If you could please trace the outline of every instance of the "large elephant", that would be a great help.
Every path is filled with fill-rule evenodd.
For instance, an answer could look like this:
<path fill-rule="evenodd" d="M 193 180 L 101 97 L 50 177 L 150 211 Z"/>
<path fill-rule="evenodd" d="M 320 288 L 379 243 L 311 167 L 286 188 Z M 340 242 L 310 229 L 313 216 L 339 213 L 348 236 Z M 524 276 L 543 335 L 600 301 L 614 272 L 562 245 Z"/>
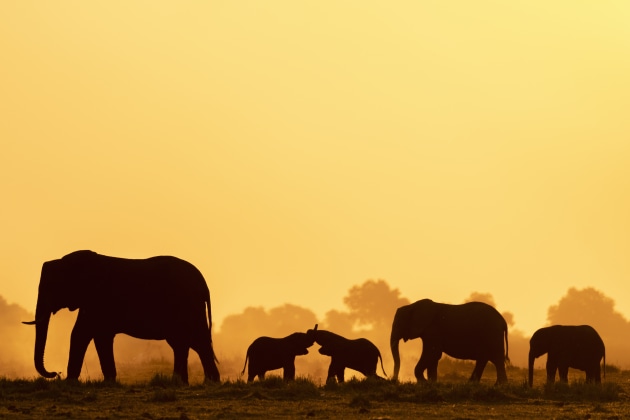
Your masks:
<path fill-rule="evenodd" d="M 423 349 L 420 359 L 415 368 L 415 375 L 418 381 L 425 381 L 424 373 L 426 369 L 429 381 L 436 381 L 438 362 L 444 352 L 453 358 L 475 360 L 476 364 L 469 381 L 479 382 L 488 360 L 495 365 L 497 373 L 497 383 L 507 382 L 505 363 L 509 362 L 508 351 L 507 323 L 498 311 L 489 305 L 481 302 L 471 302 L 459 305 L 436 303 L 429 299 L 424 299 L 397 309 L 392 326 L 390 342 L 394 363 L 393 379 L 397 381 L 400 368 L 399 341 L 421 338 L 423 342 Z"/>
<path fill-rule="evenodd" d="M 211 308 L 209 291 L 203 276 L 195 266 L 183 260 L 170 256 L 161 256 L 145 259 L 126 259 L 100 255 L 91 251 L 81 250 L 43 264 L 36 310 L 34 321 L 24 323 L 37 325 L 34 356 L 35 367 L 39 374 L 47 378 L 57 377 L 56 373 L 47 371 L 44 365 L 44 355 L 50 316 L 63 308 L 79 311 L 71 336 L 67 375 L 67 379 L 78 379 L 88 345 L 93 339 L 105 380 L 116 380 L 116 370 L 113 352 L 113 342 L 116 334 L 121 333 L 142 339 L 165 340 L 174 350 L 174 375 L 179 377 L 184 383 L 188 383 L 188 356 L 190 347 L 198 353 L 207 380 L 216 381 L 220 380 L 211 338 Z"/>
<path fill-rule="evenodd" d="M 283 338 L 260 337 L 254 340 L 248 348 L 242 374 L 244 374 L 249 359 L 248 379 L 247 382 L 252 382 L 257 375 L 259 380 L 263 380 L 267 371 L 283 368 L 283 380 L 288 381 L 295 380 L 295 367 L 294 362 L 296 356 L 308 354 L 308 348 L 314 344 L 314 333 L 317 329 L 317 324 L 313 330 L 308 330 L 307 333 L 297 332 Z"/>
<path fill-rule="evenodd" d="M 603 341 L 595 329 L 588 325 L 573 326 L 555 325 L 537 330 L 530 339 L 530 346 L 528 367 L 529 371 L 529 386 L 533 387 L 533 371 L 535 359 L 547 353 L 546 369 L 547 373 L 547 384 L 555 383 L 556 370 L 559 372 L 560 381 L 568 383 L 568 369 L 572 368 L 585 371 L 587 383 L 601 383 L 601 371 L 600 362 L 603 357 L 605 377 L 605 347 Z"/>
<path fill-rule="evenodd" d="M 383 373 L 387 377 L 383 367 L 381 354 L 377 347 L 370 341 L 364 338 L 354 339 L 349 339 L 329 331 L 323 330 L 318 330 L 313 332 L 315 333 L 315 342 L 321 346 L 318 353 L 332 357 L 328 372 L 327 382 L 336 378 L 338 382 L 344 382 L 344 373 L 346 368 L 355 370 L 363 374 L 367 377 L 378 377 L 376 372 L 379 360 L 380 360 Z"/>

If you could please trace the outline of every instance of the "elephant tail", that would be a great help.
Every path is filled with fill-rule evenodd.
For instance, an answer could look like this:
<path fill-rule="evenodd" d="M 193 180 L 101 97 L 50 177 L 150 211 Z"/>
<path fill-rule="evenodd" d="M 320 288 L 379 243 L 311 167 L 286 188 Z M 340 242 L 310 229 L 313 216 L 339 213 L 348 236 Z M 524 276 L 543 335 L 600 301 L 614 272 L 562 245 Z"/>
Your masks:
<path fill-rule="evenodd" d="M 604 348 L 603 361 L 603 374 L 604 380 L 606 377 L 606 359 L 605 350 Z"/>
<path fill-rule="evenodd" d="M 508 366 L 511 364 L 508 353 L 508 335 L 507 324 L 506 327 L 504 331 L 505 349 L 505 361 Z"/>
<path fill-rule="evenodd" d="M 247 364 L 249 356 L 249 348 L 246 355 L 246 357 L 243 369 L 241 373 L 242 376 L 245 372 L 245 371 Z"/>
<path fill-rule="evenodd" d="M 207 313 L 209 329 L 210 341 L 212 356 L 214 360 L 218 365 L 220 363 L 219 362 L 214 351 L 212 337 L 212 324 L 211 305 L 209 291 L 208 292 L 208 293 L 205 300 L 206 300 Z"/>
<path fill-rule="evenodd" d="M 379 354 L 378 354 L 381 366 L 382 371 L 385 377 L 389 377 L 388 376 L 385 371 L 383 365 L 382 358 L 379 350 Z"/>

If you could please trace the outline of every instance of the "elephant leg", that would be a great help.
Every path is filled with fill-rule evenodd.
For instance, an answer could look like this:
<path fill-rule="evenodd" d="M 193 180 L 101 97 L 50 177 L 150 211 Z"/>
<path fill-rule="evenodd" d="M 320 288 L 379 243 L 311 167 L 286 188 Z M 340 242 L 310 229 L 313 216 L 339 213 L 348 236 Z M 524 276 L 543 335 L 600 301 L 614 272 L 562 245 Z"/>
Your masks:
<path fill-rule="evenodd" d="M 93 337 L 89 331 L 90 329 L 90 324 L 79 314 L 75 325 L 71 334 L 70 347 L 67 374 L 67 378 L 76 380 L 79 378 L 86 351 L 89 344 Z"/>
<path fill-rule="evenodd" d="M 432 363 L 427 367 L 427 376 L 429 381 L 436 382 L 437 380 L 437 376 L 438 362 L 440 361 L 436 361 Z"/>
<path fill-rule="evenodd" d="M 328 370 L 326 382 L 327 383 L 335 381 L 336 372 L 335 371 L 335 367 L 332 360 Z"/>
<path fill-rule="evenodd" d="M 426 380 L 425 376 L 424 375 L 424 370 L 426 369 L 426 365 L 420 360 L 416 365 L 414 369 L 414 374 L 418 382 L 425 382 Z"/>
<path fill-rule="evenodd" d="M 345 368 L 344 366 L 340 366 L 337 368 L 336 375 L 338 382 L 343 383 L 345 380 Z"/>
<path fill-rule="evenodd" d="M 569 367 L 564 365 L 558 367 L 559 379 L 561 382 L 568 383 L 568 373 Z"/>
<path fill-rule="evenodd" d="M 285 381 L 291 381 L 295 379 L 295 368 L 294 361 L 290 364 L 286 364 L 283 369 L 283 377 Z"/>
<path fill-rule="evenodd" d="M 334 381 L 336 377 L 336 381 L 340 383 L 344 382 L 345 377 L 344 373 L 346 369 L 342 361 L 341 363 L 339 358 L 331 357 L 331 363 L 329 367 L 327 382 L 330 380 Z"/>
<path fill-rule="evenodd" d="M 588 369 L 586 369 L 585 372 L 586 376 L 585 381 L 587 384 L 594 383 L 595 381 L 594 374 Z"/>
<path fill-rule="evenodd" d="M 422 354 L 414 370 L 415 377 L 419 383 L 425 381 L 424 372 L 427 369 L 427 375 L 429 380 L 433 381 L 437 381 L 437 366 L 442 354 L 441 352 L 435 351 L 431 351 L 428 347 L 423 350 Z"/>
<path fill-rule="evenodd" d="M 548 356 L 548 359 L 546 365 L 547 378 L 547 382 L 548 384 L 552 384 L 555 382 L 555 378 L 556 372 L 557 367 L 554 361 Z"/>
<path fill-rule="evenodd" d="M 259 375 L 259 371 L 257 370 L 255 364 L 253 367 L 250 359 L 250 365 L 249 365 L 247 382 L 250 383 L 254 381 L 255 377 Z M 264 377 L 264 372 L 262 374 Z M 263 379 L 259 377 L 261 380 Z"/>
<path fill-rule="evenodd" d="M 205 380 L 210 381 L 220 381 L 220 375 L 216 364 L 212 347 L 212 343 L 207 333 L 207 329 L 203 332 L 205 333 L 204 337 L 194 341 L 191 347 L 198 355 L 202 364 L 203 370 L 204 370 Z"/>
<path fill-rule="evenodd" d="M 99 335 L 94 338 L 95 347 L 97 352 L 105 381 L 115 381 L 117 375 L 113 350 L 114 335 Z"/>
<path fill-rule="evenodd" d="M 189 347 L 179 342 L 175 342 L 167 339 L 167 343 L 172 347 L 174 354 L 174 367 L 173 376 L 181 379 L 182 383 L 188 385 L 188 364 Z"/>
<path fill-rule="evenodd" d="M 475 366 L 471 375 L 469 379 L 470 382 L 480 382 L 483 372 L 487 364 L 488 360 L 482 360 L 484 359 L 480 360 L 477 360 Z"/>
<path fill-rule="evenodd" d="M 494 365 L 496 369 L 497 375 L 496 385 L 506 383 L 508 382 L 505 364 L 505 360 L 501 357 L 499 360 L 495 360 L 492 362 Z"/>
<path fill-rule="evenodd" d="M 595 383 L 600 384 L 601 384 L 601 367 L 598 360 L 598 363 L 594 366 L 593 371 L 593 379 Z"/>

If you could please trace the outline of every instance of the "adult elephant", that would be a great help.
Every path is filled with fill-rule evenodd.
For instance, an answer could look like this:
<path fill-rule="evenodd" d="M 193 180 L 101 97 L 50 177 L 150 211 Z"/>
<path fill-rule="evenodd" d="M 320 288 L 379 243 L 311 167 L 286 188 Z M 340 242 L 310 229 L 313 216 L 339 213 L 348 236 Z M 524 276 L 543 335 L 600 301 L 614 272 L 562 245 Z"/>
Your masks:
<path fill-rule="evenodd" d="M 546 369 L 547 373 L 547 384 L 555 383 L 556 370 L 559 372 L 560 381 L 568 383 L 568 369 L 572 368 L 586 371 L 586 383 L 601 383 L 601 371 L 600 362 L 603 357 L 604 365 L 604 377 L 605 375 L 605 347 L 603 341 L 595 329 L 588 325 L 570 326 L 558 325 L 538 329 L 530 340 L 529 361 L 528 365 L 529 373 L 529 386 L 533 387 L 533 371 L 535 359 L 547 353 Z"/>
<path fill-rule="evenodd" d="M 294 333 L 282 338 L 274 338 L 265 336 L 255 339 L 248 348 L 246 355 L 245 363 L 241 375 L 244 374 L 249 359 L 248 379 L 247 382 L 252 382 L 257 375 L 259 380 L 263 380 L 267 371 L 283 368 L 283 379 L 286 381 L 291 381 L 295 379 L 295 356 L 308 354 L 308 348 L 312 346 L 315 340 L 314 333 L 317 329 L 317 324 L 315 328 L 306 332 L 308 333 L 298 332 Z"/>
<path fill-rule="evenodd" d="M 383 373 L 387 377 L 383 367 L 381 354 L 377 347 L 370 341 L 364 338 L 352 339 L 348 339 L 342 336 L 326 330 L 319 330 L 314 331 L 315 337 L 315 342 L 320 345 L 319 354 L 331 356 L 331 362 L 328 370 L 327 381 L 334 381 L 336 377 L 338 382 L 344 382 L 345 370 L 347 368 L 355 370 L 361 373 L 367 377 L 372 377 L 379 378 L 376 372 L 379 360 L 380 360 Z M 309 330 L 308 333 L 314 330 Z"/>
<path fill-rule="evenodd" d="M 42 268 L 36 311 L 34 321 L 24 323 L 36 326 L 36 335 L 34 357 L 35 367 L 39 374 L 47 378 L 57 377 L 57 373 L 49 372 L 44 365 L 44 354 L 50 317 L 62 308 L 79 311 L 71 336 L 67 375 L 67 379 L 78 379 L 88 345 L 93 339 L 105 380 L 116 380 L 116 370 L 113 352 L 113 342 L 116 334 L 123 333 L 141 339 L 166 340 L 174 352 L 174 375 L 179 376 L 184 383 L 188 383 L 187 361 L 190 347 L 198 353 L 207 380 L 216 381 L 220 380 L 211 338 L 211 308 L 209 291 L 203 276 L 195 266 L 183 260 L 170 256 L 161 256 L 145 259 L 126 259 L 100 255 L 91 251 L 84 250 L 74 252 L 56 260 L 45 262 Z"/>
<path fill-rule="evenodd" d="M 436 303 L 429 299 L 424 299 L 397 309 L 393 322 L 390 343 L 394 361 L 393 379 L 397 381 L 400 368 L 399 341 L 421 338 L 423 342 L 423 349 L 420 359 L 415 368 L 415 376 L 419 382 L 425 381 L 424 373 L 426 369 L 429 381 L 436 381 L 438 362 L 444 352 L 453 358 L 473 360 L 477 361 L 469 381 L 479 382 L 488 360 L 495 365 L 497 373 L 497 383 L 508 382 L 504 363 L 509 362 L 508 351 L 507 323 L 498 311 L 491 306 L 481 302 L 471 302 L 459 305 Z"/>

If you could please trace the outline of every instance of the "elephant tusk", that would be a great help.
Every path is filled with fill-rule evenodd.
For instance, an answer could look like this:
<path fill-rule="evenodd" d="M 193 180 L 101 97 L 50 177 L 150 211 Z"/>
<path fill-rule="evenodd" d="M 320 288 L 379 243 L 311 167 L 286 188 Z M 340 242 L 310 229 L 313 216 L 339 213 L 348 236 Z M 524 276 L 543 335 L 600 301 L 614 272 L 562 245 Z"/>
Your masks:
<path fill-rule="evenodd" d="M 26 325 L 36 325 L 37 321 L 35 320 L 31 321 L 28 322 L 24 321 L 22 323 Z"/>

